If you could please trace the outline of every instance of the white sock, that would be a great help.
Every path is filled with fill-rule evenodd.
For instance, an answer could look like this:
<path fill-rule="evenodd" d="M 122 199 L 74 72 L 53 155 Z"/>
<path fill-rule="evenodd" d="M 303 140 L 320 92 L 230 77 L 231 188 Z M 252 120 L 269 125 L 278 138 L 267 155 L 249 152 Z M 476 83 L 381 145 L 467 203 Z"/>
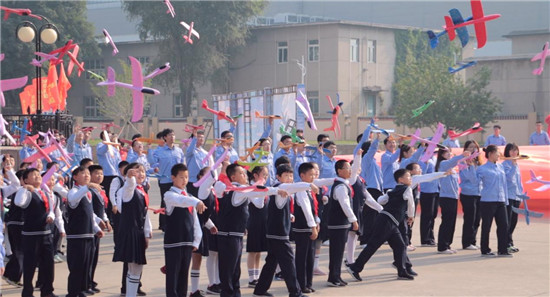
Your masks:
<path fill-rule="evenodd" d="M 194 270 L 192 269 L 190 274 L 191 278 L 191 293 L 195 292 L 199 290 L 199 286 L 200 270 Z"/>
<path fill-rule="evenodd" d="M 277 265 L 276 269 L 276 273 L 282 272 L 281 271 L 281 269 L 279 265 Z"/>
<path fill-rule="evenodd" d="M 250 282 L 251 282 L 255 279 L 254 278 L 255 269 L 248 269 L 249 281 Z"/>
<path fill-rule="evenodd" d="M 261 270 L 259 269 L 254 269 L 254 280 L 258 280 L 260 275 Z"/>
<path fill-rule="evenodd" d="M 137 292 L 139 285 L 140 279 L 140 275 L 132 275 L 128 273 L 127 275 L 126 282 L 126 296 L 129 297 L 135 297 L 137 296 Z"/>
<path fill-rule="evenodd" d="M 209 282 L 209 286 L 216 284 L 217 266 L 217 259 L 218 254 L 217 252 L 209 251 L 209 255 L 206 260 L 206 265 Z"/>
<path fill-rule="evenodd" d="M 314 269 L 318 269 L 319 267 L 319 263 L 320 255 L 318 254 L 316 254 L 314 260 Z"/>
<path fill-rule="evenodd" d="M 354 262 L 355 257 L 354 256 L 355 248 L 357 240 L 357 234 L 354 232 L 348 232 L 348 236 L 346 246 L 346 259 L 348 263 L 349 264 L 353 264 Z"/>

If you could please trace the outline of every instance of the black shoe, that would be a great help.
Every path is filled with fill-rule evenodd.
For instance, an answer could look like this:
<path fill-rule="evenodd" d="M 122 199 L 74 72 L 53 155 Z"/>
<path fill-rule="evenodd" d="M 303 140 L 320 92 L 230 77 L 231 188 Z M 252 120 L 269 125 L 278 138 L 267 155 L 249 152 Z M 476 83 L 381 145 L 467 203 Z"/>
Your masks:
<path fill-rule="evenodd" d="M 138 288 L 137 295 L 138 296 L 146 296 L 147 294 L 140 288 Z"/>
<path fill-rule="evenodd" d="M 272 297 L 275 296 L 270 293 L 269 292 L 259 293 L 254 292 L 253 295 L 253 296 L 262 297 Z"/>
<path fill-rule="evenodd" d="M 401 280 L 414 280 L 414 276 L 411 275 L 405 272 L 405 273 L 398 274 L 398 278 L 396 279 Z"/>
<path fill-rule="evenodd" d="M 91 291 L 95 292 L 93 293 L 97 293 L 101 292 L 100 289 L 96 288 L 98 287 L 95 287 L 91 288 Z"/>
<path fill-rule="evenodd" d="M 481 256 L 484 257 L 495 257 L 496 255 L 492 252 L 487 252 L 485 253 L 481 253 Z"/>
<path fill-rule="evenodd" d="M 512 254 L 507 252 L 503 253 L 500 253 L 499 251 L 498 256 L 499 257 L 513 257 L 513 256 Z"/>
<path fill-rule="evenodd" d="M 406 267 L 406 272 L 410 275 L 414 276 L 418 276 L 418 273 L 415 272 L 412 268 L 413 267 L 408 267 L 407 269 Z"/>
<path fill-rule="evenodd" d="M 339 282 L 345 286 L 346 286 L 349 284 L 340 278 Z"/>
<path fill-rule="evenodd" d="M 204 297 L 206 296 L 203 291 L 199 290 L 196 291 L 192 293 L 190 293 L 189 297 Z"/>
<path fill-rule="evenodd" d="M 309 288 L 304 288 L 306 289 L 302 289 L 302 293 L 312 293 L 313 291 Z"/>
<path fill-rule="evenodd" d="M 125 288 L 121 288 L 120 292 L 120 296 L 125 296 L 126 294 L 126 289 Z"/>
<path fill-rule="evenodd" d="M 345 286 L 339 282 L 331 281 L 327 281 L 327 286 L 332 287 L 340 287 Z"/>
<path fill-rule="evenodd" d="M 95 294 L 95 292 L 90 289 L 87 290 L 82 292 L 84 294 L 90 296 Z"/>
<path fill-rule="evenodd" d="M 362 282 L 362 279 L 359 274 L 359 273 L 352 270 L 350 266 L 346 266 L 346 269 L 349 274 L 356 280 L 360 282 L 361 280 Z"/>
<path fill-rule="evenodd" d="M 310 293 L 314 293 L 316 290 L 311 287 L 307 288 L 312 292 Z"/>
<path fill-rule="evenodd" d="M 221 292 L 221 288 L 220 290 L 219 284 L 214 284 L 212 285 L 207 287 L 207 289 L 206 293 L 209 294 L 220 294 Z"/>
<path fill-rule="evenodd" d="M 251 288 L 255 288 L 258 282 L 258 280 L 253 280 L 253 281 L 248 283 L 248 287 Z"/>

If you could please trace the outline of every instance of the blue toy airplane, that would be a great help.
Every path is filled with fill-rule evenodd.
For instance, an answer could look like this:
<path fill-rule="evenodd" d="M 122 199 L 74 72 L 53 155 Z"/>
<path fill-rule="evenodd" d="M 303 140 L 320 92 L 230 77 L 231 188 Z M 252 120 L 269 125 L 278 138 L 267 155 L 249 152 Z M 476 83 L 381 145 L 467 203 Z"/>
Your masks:
<path fill-rule="evenodd" d="M 477 61 L 473 61 L 467 62 L 461 61 L 463 62 L 456 62 L 457 67 L 449 67 L 448 70 L 450 74 L 452 74 L 469 67 L 473 66 L 477 64 Z"/>
<path fill-rule="evenodd" d="M 436 48 L 439 42 L 439 37 L 440 37 L 448 33 L 444 30 L 437 34 L 430 30 L 428 30 L 427 33 L 429 37 L 429 41 L 431 48 Z M 450 9 L 449 13 L 454 24 L 459 24 L 472 20 L 472 16 L 468 17 L 465 21 L 462 17 L 458 9 Z M 468 31 L 466 27 L 460 27 L 456 28 L 457 34 L 460 40 L 463 48 L 468 43 L 469 39 Z"/>
<path fill-rule="evenodd" d="M 16 132 L 14 131 L 18 131 L 20 135 L 20 143 L 22 144 L 25 139 L 26 134 L 27 135 L 31 135 L 31 132 L 27 130 L 28 123 L 28 119 L 26 118 L 25 117 L 22 127 L 19 127 L 17 126 L 15 121 L 12 123 L 11 132 L 13 134 Z"/>
<path fill-rule="evenodd" d="M 522 199 L 524 207 L 524 209 L 517 208 L 513 206 L 512 205 L 512 209 L 515 213 L 524 215 L 526 220 L 527 225 L 531 224 L 530 223 L 530 217 L 532 217 L 539 218 L 543 216 L 543 213 L 533 212 L 535 211 L 530 211 L 528 208 L 527 201 L 531 198 L 528 196 L 526 191 L 524 194 L 516 196 L 521 199 Z"/>

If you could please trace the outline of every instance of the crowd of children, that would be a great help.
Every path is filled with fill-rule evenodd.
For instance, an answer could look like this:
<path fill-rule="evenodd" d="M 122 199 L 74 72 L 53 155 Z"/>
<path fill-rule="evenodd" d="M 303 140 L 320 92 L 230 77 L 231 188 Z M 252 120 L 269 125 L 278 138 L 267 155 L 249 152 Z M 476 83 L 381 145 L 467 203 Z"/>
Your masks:
<path fill-rule="evenodd" d="M 4 249 L 0 248 L 0 273 L 9 284 L 22 287 L 22 296 L 32 296 L 36 284 L 42 296 L 53 296 L 54 263 L 60 256 L 62 238 L 66 239 L 66 260 L 69 271 L 66 296 L 85 296 L 100 292 L 100 285 L 94 281 L 101 240 L 105 233 L 113 231 L 114 247 L 112 262 L 123 262 L 121 293 L 127 296 L 147 295 L 141 288 L 142 268 L 147 264 L 146 251 L 153 233 L 150 216 L 159 213 L 164 242 L 165 265 L 161 270 L 166 276 L 166 296 L 205 296 L 198 286 L 202 257 L 207 257 L 206 266 L 209 282 L 206 293 L 240 297 L 241 259 L 245 236 L 249 279 L 248 286 L 254 289 L 254 296 L 271 296 L 269 289 L 274 278 L 284 279 L 290 297 L 316 292 L 312 281 L 314 275 L 327 275 L 327 287 L 342 287 L 348 285 L 341 274 L 342 264 L 357 282 L 365 265 L 383 243 L 388 242 L 393 252 L 398 279 L 411 280 L 417 275 L 406 253 L 417 249 L 412 244 L 412 228 L 418 203 L 421 208 L 420 245 L 436 247 L 439 254 L 458 253 L 451 246 L 455 229 L 458 200 L 463 208 L 462 249 L 480 250 L 482 257 L 496 256 L 489 246 L 489 235 L 493 218 L 497 224 L 498 256 L 508 256 L 517 251 L 512 236 L 518 217 L 510 208 L 519 205 L 519 196 L 523 191 L 518 167 L 519 149 L 515 144 L 506 144 L 503 164 L 497 147 L 491 144 L 482 151 L 473 139 L 466 142 L 462 154 L 453 157 L 449 148 L 440 146 L 436 155 L 422 163 L 419 158 L 425 151 L 422 144 L 416 148 L 390 136 L 383 140 L 385 151 L 381 157 L 381 167 L 375 159 L 380 135 L 367 130 L 357 138 L 358 144 L 351 161 L 335 159 L 337 147 L 326 134 L 319 134 L 317 147 L 307 146 L 300 130 L 295 137 L 283 136 L 279 143 L 280 149 L 273 154 L 269 133 L 264 133 L 252 158 L 268 164 L 242 163 L 233 146 L 232 131 L 221 132 L 222 142 L 211 156 L 204 148 L 204 132 L 195 130 L 181 148 L 176 144 L 174 131 L 166 128 L 156 136 L 163 143 L 154 149 L 146 149 L 137 134 L 132 140 L 130 150 L 122 154 L 116 135 L 102 130 L 94 164 L 90 143 L 91 130 L 77 128 L 65 147 L 73 156 L 76 166 L 68 170 L 59 170 L 60 161 L 48 162 L 42 171 L 42 162 L 22 163 L 16 173 L 13 156 L 2 155 L 2 171 L 0 205 L 8 210 L 2 218 L 6 226 L 11 254 L 4 268 Z M 149 204 L 150 178 L 157 178 L 161 197 L 161 209 Z M 330 242 L 328 275 L 318 266 L 322 243 Z M 441 221 L 436 242 L 433 223 L 440 207 Z M 365 246 L 357 258 L 354 253 L 358 241 Z M 31 148 L 21 150 L 21 159 L 33 154 Z M 480 248 L 476 244 L 476 237 L 481 223 Z M 267 252 L 263 266 L 260 261 L 262 252 Z M 38 266 L 38 280 L 34 282 L 35 271 Z M 461 163 L 460 173 L 454 168 Z"/>

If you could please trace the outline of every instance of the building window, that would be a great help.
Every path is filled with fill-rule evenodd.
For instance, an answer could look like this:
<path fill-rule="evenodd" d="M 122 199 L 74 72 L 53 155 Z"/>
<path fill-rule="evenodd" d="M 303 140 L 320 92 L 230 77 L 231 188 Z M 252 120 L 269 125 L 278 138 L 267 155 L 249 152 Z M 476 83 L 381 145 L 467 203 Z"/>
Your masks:
<path fill-rule="evenodd" d="M 181 94 L 177 94 L 172 98 L 174 98 L 173 107 L 173 117 L 176 118 L 183 117 L 183 95 Z"/>
<path fill-rule="evenodd" d="M 307 94 L 307 98 L 310 105 L 310 108 L 313 115 L 318 115 L 319 113 L 319 92 L 317 91 L 308 91 Z"/>
<path fill-rule="evenodd" d="M 94 118 L 101 117 L 101 111 L 100 113 L 98 102 L 99 98 L 92 96 L 85 96 L 84 99 L 84 117 L 87 118 Z"/>
<path fill-rule="evenodd" d="M 319 40 L 309 40 L 308 43 L 308 61 L 310 62 L 314 62 L 319 61 Z"/>
<path fill-rule="evenodd" d="M 87 70 L 92 71 L 92 72 L 101 76 L 104 76 L 105 72 L 105 68 L 104 66 L 103 59 L 92 59 L 90 60 L 86 60 L 85 59 L 84 64 Z M 90 73 L 86 71 L 86 79 L 95 79 Z"/>
<path fill-rule="evenodd" d="M 366 107 L 366 116 L 368 117 L 372 117 L 376 115 L 376 95 L 372 93 L 368 93 L 370 94 L 367 94 Z"/>
<path fill-rule="evenodd" d="M 278 63 L 287 63 L 288 61 L 288 44 L 285 40 L 284 42 L 278 42 Z"/>
<path fill-rule="evenodd" d="M 353 62 L 359 62 L 359 39 L 350 39 L 350 61 Z"/>
<path fill-rule="evenodd" d="M 376 63 L 376 40 L 368 40 L 367 43 L 367 63 Z"/>

